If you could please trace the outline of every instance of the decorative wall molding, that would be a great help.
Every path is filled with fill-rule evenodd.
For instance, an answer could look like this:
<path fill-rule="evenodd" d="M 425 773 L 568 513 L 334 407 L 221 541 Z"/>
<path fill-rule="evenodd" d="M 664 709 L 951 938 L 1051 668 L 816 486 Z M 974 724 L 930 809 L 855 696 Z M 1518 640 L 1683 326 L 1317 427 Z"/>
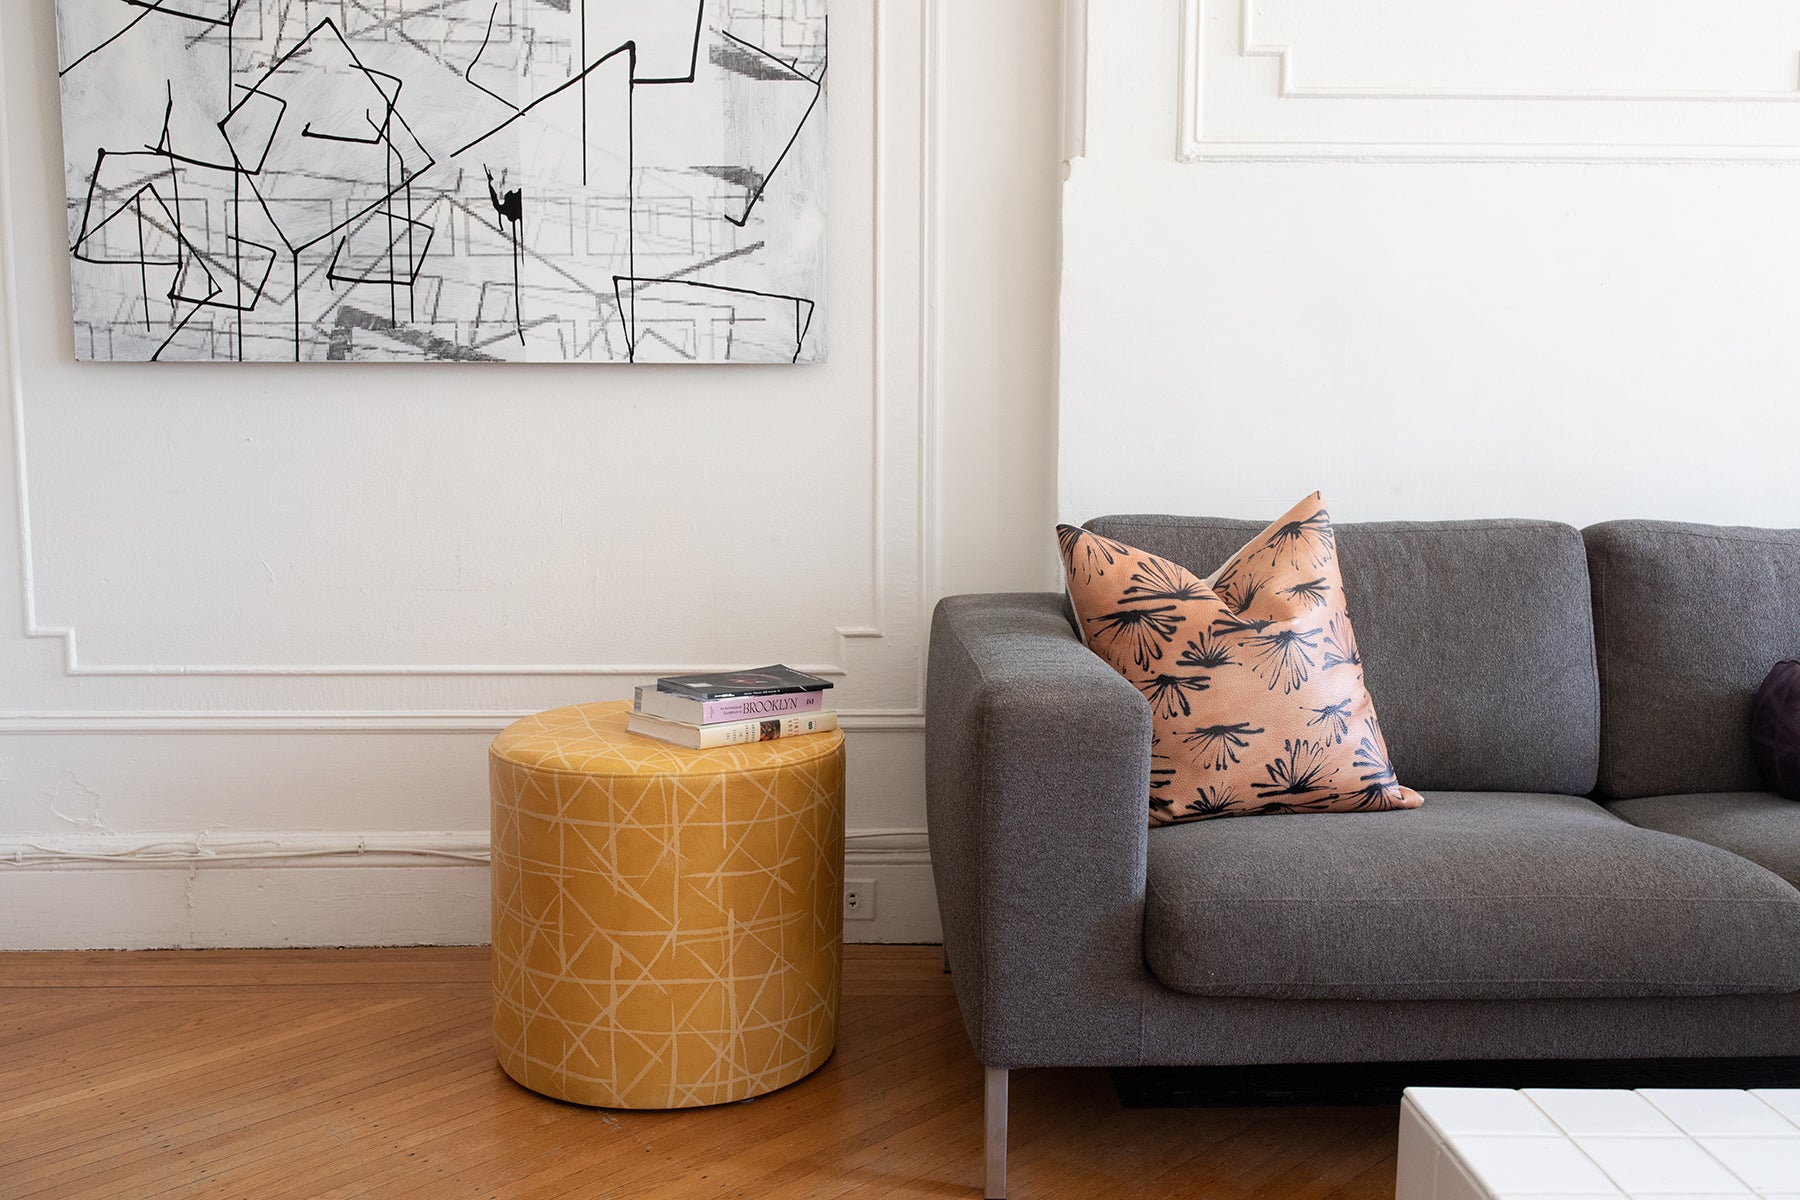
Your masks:
<path fill-rule="evenodd" d="M 1088 0 L 1063 0 L 1062 25 L 1062 155 L 1066 169 L 1069 162 L 1086 154 L 1087 53 Z"/>
<path fill-rule="evenodd" d="M 853 643 L 889 641 L 908 666 L 888 673 L 907 677 L 910 696 L 890 687 L 886 705 L 842 710 L 847 729 L 917 728 L 923 714 L 923 645 L 939 577 L 942 383 L 939 323 L 942 270 L 936 227 L 942 201 L 937 136 L 942 28 L 938 0 L 914 0 L 919 9 L 917 232 L 924 254 L 893 247 L 895 232 L 911 241 L 911 223 L 890 207 L 889 187 L 913 172 L 888 179 L 888 160 L 897 150 L 889 134 L 892 107 L 909 98 L 905 87 L 891 103 L 884 91 L 883 63 L 891 51 L 890 8 L 906 0 L 874 0 L 871 11 L 874 76 L 871 270 L 872 311 L 869 565 L 871 622 L 834 625 L 836 660 L 793 664 L 811 673 L 838 678 L 852 673 Z M 716 670 L 742 663 L 703 662 L 367 663 L 92 662 L 84 659 L 76 623 L 55 624 L 42 617 L 32 503 L 26 391 L 18 321 L 16 200 L 8 139 L 0 136 L 0 297 L 6 311 L 0 330 L 8 362 L 6 387 L 10 421 L 24 638 L 61 644 L 60 673 L 70 679 L 162 680 L 222 678 L 270 681 L 263 713 L 200 713 L 123 706 L 52 713 L 0 713 L 0 729 L 85 732 L 245 728 L 382 729 L 486 729 L 498 718 L 491 711 L 456 714 L 413 710 L 398 701 L 393 712 L 274 712 L 307 703 L 297 695 L 310 680 L 595 678 L 648 680 L 658 675 Z M 917 261 L 916 291 L 902 316 L 917 337 L 892 337 L 890 289 L 908 278 L 891 263 Z M 907 414 L 892 405 L 895 393 L 916 401 L 910 438 L 897 442 L 889 427 Z M 889 531 L 904 522 L 913 553 L 897 558 Z M 4 95 L 0 95 L 0 129 L 9 129 Z"/>
<path fill-rule="evenodd" d="M 1780 88 L 1682 88 L 1660 89 L 1489 87 L 1463 89 L 1399 84 L 1367 87 L 1322 84 L 1304 79 L 1303 47 L 1258 37 L 1259 0 L 1181 0 L 1177 157 L 1182 161 L 1489 161 L 1508 162 L 1789 163 L 1800 161 L 1800 46 L 1795 46 L 1795 82 Z M 1563 41 L 1577 15 L 1562 5 L 1558 27 L 1543 30 L 1545 42 Z"/>
<path fill-rule="evenodd" d="M 32 559 L 27 514 L 29 493 L 24 455 L 24 381 L 18 318 L 17 239 L 15 235 L 13 187 L 17 176 L 12 166 L 9 131 L 11 127 L 5 85 L 0 81 L 0 351 L 4 351 L 6 371 L 3 385 L 8 399 L 9 434 L 13 451 L 15 511 L 21 559 L 19 586 L 26 636 L 34 623 L 34 597 L 31 570 Z"/>
<path fill-rule="evenodd" d="M 450 865 L 486 865 L 490 859 L 488 830 L 344 833 L 276 832 L 249 834 L 217 833 L 90 834 L 12 839 L 0 843 L 0 870 L 211 869 L 248 866 L 341 866 L 372 867 Z"/>
<path fill-rule="evenodd" d="M 1800 52 L 1795 53 L 1796 81 L 1788 87 L 1769 90 L 1739 90 L 1673 89 L 1640 91 L 1612 89 L 1454 89 L 1406 86 L 1358 87 L 1306 85 L 1298 81 L 1297 61 L 1292 43 L 1263 42 L 1255 32 L 1256 0 L 1239 0 L 1239 54 L 1244 57 L 1269 57 L 1279 62 L 1279 94 L 1282 98 L 1448 100 L 1705 101 L 1800 102 Z"/>
<path fill-rule="evenodd" d="M 920 400 L 917 410 L 917 462 L 919 477 L 919 536 L 915 545 L 919 641 L 916 648 L 914 679 L 916 701 L 907 711 L 923 718 L 926 692 L 926 649 L 933 606 L 940 594 L 942 573 L 944 449 L 942 439 L 944 394 L 942 340 L 944 262 L 940 225 L 945 206 L 942 161 L 943 64 L 948 50 L 943 11 L 947 0 L 921 0 L 920 75 L 918 129 L 920 166 L 917 212 L 919 313 L 916 380 Z"/>
<path fill-rule="evenodd" d="M 494 734 L 535 709 L 483 711 L 455 710 L 368 711 L 362 712 L 313 710 L 290 712 L 223 711 L 215 712 L 151 711 L 91 711 L 64 713 L 0 712 L 0 733 L 79 734 L 240 732 L 245 733 L 455 733 Z M 916 732 L 924 729 L 924 714 L 905 710 L 888 711 L 862 710 L 840 714 L 840 727 L 851 734 Z"/>

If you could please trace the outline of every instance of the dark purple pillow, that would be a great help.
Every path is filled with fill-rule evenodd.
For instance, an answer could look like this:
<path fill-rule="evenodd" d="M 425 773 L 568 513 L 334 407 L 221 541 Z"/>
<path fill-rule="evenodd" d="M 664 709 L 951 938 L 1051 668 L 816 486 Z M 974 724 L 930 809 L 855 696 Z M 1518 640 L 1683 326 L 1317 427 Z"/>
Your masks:
<path fill-rule="evenodd" d="M 1786 660 L 1775 665 L 1754 695 L 1750 727 L 1752 749 L 1759 769 L 1770 788 L 1791 799 L 1800 799 L 1800 660 Z"/>

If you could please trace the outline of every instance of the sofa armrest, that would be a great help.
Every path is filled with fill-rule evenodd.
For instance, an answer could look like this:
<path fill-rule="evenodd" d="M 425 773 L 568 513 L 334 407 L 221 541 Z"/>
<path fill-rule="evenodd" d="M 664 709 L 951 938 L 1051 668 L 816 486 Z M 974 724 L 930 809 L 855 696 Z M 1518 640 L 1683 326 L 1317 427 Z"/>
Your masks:
<path fill-rule="evenodd" d="M 1144 696 L 1081 643 L 1057 593 L 953 596 L 938 604 L 931 631 L 926 712 L 927 798 L 934 876 L 955 987 L 978 1059 L 992 1067 L 1134 1063 L 1140 1055 L 1141 1000 L 1145 978 L 1142 943 L 1151 722 Z"/>

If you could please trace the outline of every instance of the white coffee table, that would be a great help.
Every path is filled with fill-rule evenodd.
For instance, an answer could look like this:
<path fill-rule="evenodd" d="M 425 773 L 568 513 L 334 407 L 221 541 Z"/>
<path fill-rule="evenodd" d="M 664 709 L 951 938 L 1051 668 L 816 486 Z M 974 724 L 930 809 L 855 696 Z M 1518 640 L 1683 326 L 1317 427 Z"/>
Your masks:
<path fill-rule="evenodd" d="M 1688 1089 L 1539 1089 L 1411 1088 L 1401 1105 L 1396 1200 L 1572 1200 L 1576 1197 L 1755 1197 L 1800 1200 L 1800 1089 L 1728 1090 Z"/>

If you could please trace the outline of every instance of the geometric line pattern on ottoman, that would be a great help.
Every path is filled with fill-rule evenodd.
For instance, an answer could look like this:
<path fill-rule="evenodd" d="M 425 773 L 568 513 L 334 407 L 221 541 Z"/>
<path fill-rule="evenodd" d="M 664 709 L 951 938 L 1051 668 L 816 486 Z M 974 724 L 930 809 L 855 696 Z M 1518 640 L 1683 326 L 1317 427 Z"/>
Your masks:
<path fill-rule="evenodd" d="M 576 1103 L 626 1108 L 683 1108 L 729 1102 L 769 1092 L 822 1066 L 835 1044 L 841 989 L 844 754 L 839 732 L 697 751 L 633 735 L 624 727 L 628 704 L 613 702 L 556 709 L 515 722 L 491 746 L 494 1034 L 497 1057 L 508 1075 L 530 1089 Z"/>

